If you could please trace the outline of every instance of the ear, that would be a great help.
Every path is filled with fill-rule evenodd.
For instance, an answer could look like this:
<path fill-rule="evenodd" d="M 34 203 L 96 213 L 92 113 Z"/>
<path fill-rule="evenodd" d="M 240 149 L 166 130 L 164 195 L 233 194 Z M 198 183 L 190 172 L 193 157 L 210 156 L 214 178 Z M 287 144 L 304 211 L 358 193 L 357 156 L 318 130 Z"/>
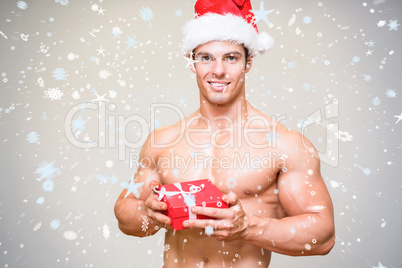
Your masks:
<path fill-rule="evenodd" d="M 190 68 L 193 73 L 196 73 L 195 67 L 195 63 L 192 59 L 192 63 L 190 64 Z"/>
<path fill-rule="evenodd" d="M 247 73 L 251 70 L 253 59 L 253 57 L 252 56 L 248 56 L 245 70 L 245 73 Z"/>

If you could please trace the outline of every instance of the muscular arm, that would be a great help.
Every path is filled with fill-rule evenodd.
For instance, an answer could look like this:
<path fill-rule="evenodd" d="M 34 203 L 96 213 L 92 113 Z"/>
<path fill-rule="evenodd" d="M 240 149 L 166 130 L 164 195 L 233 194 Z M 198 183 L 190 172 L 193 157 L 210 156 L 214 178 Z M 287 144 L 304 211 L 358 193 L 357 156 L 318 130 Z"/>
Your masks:
<path fill-rule="evenodd" d="M 286 150 L 289 156 L 286 163 L 286 171 L 280 173 L 278 177 L 278 195 L 280 202 L 286 213 L 287 217 L 280 219 L 271 219 L 261 218 L 254 216 L 249 217 L 248 230 L 246 231 L 244 239 L 249 242 L 258 246 L 278 253 L 295 256 L 302 255 L 323 255 L 328 253 L 332 248 L 334 244 L 334 224 L 333 207 L 331 199 L 324 182 L 320 173 L 320 162 L 316 151 L 311 143 L 305 139 L 306 150 L 302 143 L 302 136 L 299 134 L 292 134 L 289 140 L 289 144 Z"/>
<path fill-rule="evenodd" d="M 124 234 L 142 237 L 152 235 L 158 231 L 160 227 L 149 215 L 149 209 L 146 203 L 147 198 L 153 195 L 148 183 L 153 180 L 157 182 L 161 183 L 159 175 L 155 164 L 157 160 L 157 153 L 150 147 L 150 138 L 148 138 L 141 150 L 139 158 L 139 166 L 136 173 L 130 183 L 128 189 L 124 189 L 116 201 L 114 209 L 115 215 L 118 221 L 119 228 Z M 143 222 L 148 222 L 147 226 L 144 230 Z M 163 214 L 158 213 L 157 217 L 163 217 Z"/>

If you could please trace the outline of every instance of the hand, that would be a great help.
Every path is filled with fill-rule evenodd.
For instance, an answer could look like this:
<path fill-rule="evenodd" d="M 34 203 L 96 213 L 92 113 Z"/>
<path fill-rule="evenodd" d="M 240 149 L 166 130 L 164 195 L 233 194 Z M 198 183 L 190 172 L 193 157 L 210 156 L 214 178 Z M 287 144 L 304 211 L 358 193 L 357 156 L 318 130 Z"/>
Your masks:
<path fill-rule="evenodd" d="M 207 227 L 213 227 L 213 232 L 212 236 L 221 241 L 232 241 L 237 239 L 241 239 L 244 235 L 248 227 L 247 216 L 245 212 L 242 208 L 241 204 L 236 194 L 230 193 L 222 197 L 222 200 L 230 206 L 229 208 L 225 209 L 205 207 L 201 207 L 197 206 L 192 208 L 192 212 L 196 214 L 208 216 L 216 219 L 214 220 L 210 219 L 198 220 L 187 220 L 183 222 L 183 228 L 199 228 L 204 229 Z"/>
<path fill-rule="evenodd" d="M 152 191 L 145 202 L 146 207 L 148 216 L 155 222 L 153 223 L 165 228 L 171 225 L 171 221 L 169 217 L 159 212 L 160 211 L 167 210 L 167 206 L 166 203 L 162 202 L 157 199 L 158 198 L 158 194 Z M 159 182 L 152 180 L 149 184 L 149 186 L 152 190 L 159 187 L 160 186 Z"/>

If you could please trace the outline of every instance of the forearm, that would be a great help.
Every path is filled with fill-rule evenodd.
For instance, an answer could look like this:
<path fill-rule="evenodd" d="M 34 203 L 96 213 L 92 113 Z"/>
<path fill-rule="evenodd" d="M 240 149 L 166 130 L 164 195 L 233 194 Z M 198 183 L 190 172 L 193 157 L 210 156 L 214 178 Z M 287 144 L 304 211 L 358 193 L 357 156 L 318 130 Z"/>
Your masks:
<path fill-rule="evenodd" d="M 148 217 L 147 212 L 146 206 L 144 201 L 132 198 L 125 198 L 119 200 L 116 204 L 114 209 L 116 217 L 118 221 L 118 225 L 120 230 L 127 235 L 131 235 L 140 237 L 149 236 L 154 234 L 160 229 L 158 225 L 154 223 L 152 219 Z"/>
<path fill-rule="evenodd" d="M 333 222 L 330 222 L 318 214 L 304 214 L 280 219 L 266 219 L 255 216 L 249 217 L 249 226 L 245 234 L 244 240 L 265 249 L 282 254 L 295 256 L 310 255 L 325 255 L 331 250 L 334 244 L 334 229 Z"/>

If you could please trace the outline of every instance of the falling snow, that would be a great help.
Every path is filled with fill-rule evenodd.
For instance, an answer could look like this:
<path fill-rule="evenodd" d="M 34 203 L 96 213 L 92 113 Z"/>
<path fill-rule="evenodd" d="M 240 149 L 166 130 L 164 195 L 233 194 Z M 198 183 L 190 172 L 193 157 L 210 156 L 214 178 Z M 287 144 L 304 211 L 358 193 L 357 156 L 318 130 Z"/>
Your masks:
<path fill-rule="evenodd" d="M 52 101 L 57 100 L 61 100 L 64 94 L 62 91 L 57 88 L 50 88 L 44 92 L 45 94 L 45 96 L 43 97 L 51 99 Z"/>
<path fill-rule="evenodd" d="M 0 81 L 4 90 L 0 105 L 0 120 L 3 150 L 1 187 L 6 190 L 0 201 L 0 222 L 9 227 L 0 237 L 1 267 L 97 267 L 130 265 L 163 267 L 163 258 L 158 251 L 171 255 L 177 249 L 163 240 L 125 236 L 118 228 L 113 212 L 113 204 L 122 190 L 127 189 L 126 198 L 142 198 L 153 175 L 138 181 L 132 179 L 142 144 L 153 129 L 173 124 L 179 115 L 167 108 L 157 110 L 152 120 L 150 104 L 171 104 L 186 115 L 195 111 L 199 104 L 196 78 L 189 68 L 194 62 L 192 58 L 184 60 L 180 52 L 182 26 L 193 14 L 193 4 L 132 2 L 129 9 L 124 1 L 114 1 L 112 6 L 104 0 L 86 2 L 63 0 L 45 1 L 2 1 L 0 12 L 3 19 L 0 31 L 2 46 Z M 402 246 L 395 234 L 402 223 L 398 210 L 402 201 L 397 190 L 402 186 L 396 175 L 402 173 L 400 164 L 402 116 L 400 80 L 401 6 L 397 0 L 354 2 L 320 1 L 308 4 L 302 1 L 252 1 L 253 21 L 257 22 L 259 32 L 266 32 L 275 38 L 275 46 L 265 55 L 255 57 L 251 71 L 247 73 L 246 94 L 253 106 L 272 117 L 285 116 L 278 119 L 285 127 L 302 132 L 316 148 L 320 156 L 322 176 L 333 199 L 337 239 L 334 249 L 325 259 L 346 268 L 352 262 L 358 267 L 384 268 L 400 266 L 399 256 L 395 254 L 374 254 L 360 251 L 376 237 L 376 243 L 385 243 L 397 249 Z M 218 169 L 213 172 L 221 188 L 235 192 L 245 187 L 241 174 L 233 170 Z M 311 150 L 311 145 L 295 146 L 285 143 L 277 146 L 276 160 L 291 161 L 297 153 Z M 250 190 L 259 189 L 250 199 L 256 200 L 255 213 L 265 214 L 258 206 L 265 188 L 263 183 L 250 184 Z M 314 187 L 315 171 L 308 160 L 301 167 L 309 187 Z M 273 130 L 257 142 L 264 145 L 287 139 Z M 301 246 L 305 254 L 312 253 L 321 242 L 318 237 L 305 240 Z M 208 226 L 198 232 L 204 239 L 215 239 L 213 226 Z M 143 215 L 140 220 L 141 231 L 150 232 L 150 219 Z M 241 265 L 241 257 L 229 249 L 228 256 L 234 266 Z M 277 199 L 287 192 L 274 187 L 267 191 Z M 323 204 L 313 204 L 307 209 L 318 212 L 328 210 Z M 170 169 L 174 180 L 182 179 L 181 169 Z M 280 167 L 280 176 L 292 173 L 291 166 Z M 314 197 L 320 196 L 316 187 L 306 190 Z M 175 264 L 184 263 L 184 258 L 172 257 Z M 272 175 L 263 178 L 268 182 L 276 178 Z M 55 253 L 49 255 L 46 249 L 50 246 Z M 114 248 L 119 248 L 121 255 L 118 259 Z M 283 151 L 284 145 L 296 153 Z M 235 205 L 232 210 L 239 212 L 241 206 Z M 255 264 L 260 268 L 262 260 L 256 259 Z M 290 235 L 296 235 L 296 229 L 290 228 Z M 336 98 L 338 106 L 329 106 Z M 336 160 L 336 165 L 330 165 L 329 159 Z M 306 257 L 306 267 L 313 266 Z M 388 209 L 368 210 L 379 206 Z M 189 241 L 184 241 L 184 248 L 189 247 Z M 242 154 L 247 147 L 238 147 Z"/>

